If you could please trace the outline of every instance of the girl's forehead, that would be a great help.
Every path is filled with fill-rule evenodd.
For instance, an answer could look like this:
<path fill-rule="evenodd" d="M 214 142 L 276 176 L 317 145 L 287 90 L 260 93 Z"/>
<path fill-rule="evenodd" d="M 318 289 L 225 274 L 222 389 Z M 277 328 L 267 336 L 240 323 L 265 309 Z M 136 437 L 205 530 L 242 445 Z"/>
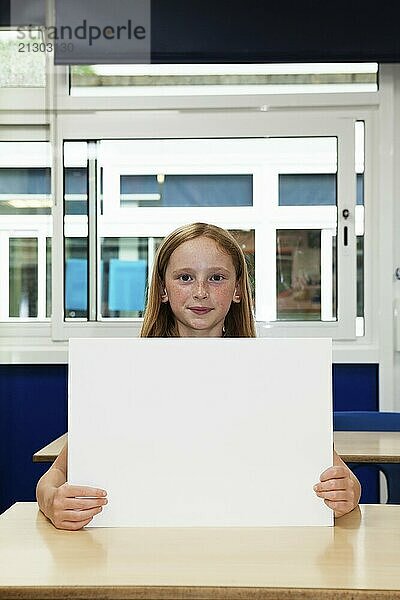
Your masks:
<path fill-rule="evenodd" d="M 182 243 L 179 247 L 175 249 L 170 258 L 169 263 L 181 262 L 181 260 L 190 261 L 194 263 L 210 260 L 218 260 L 218 262 L 224 265 L 230 264 L 229 265 L 233 266 L 233 261 L 231 256 L 212 239 L 205 237 L 199 237 Z"/>

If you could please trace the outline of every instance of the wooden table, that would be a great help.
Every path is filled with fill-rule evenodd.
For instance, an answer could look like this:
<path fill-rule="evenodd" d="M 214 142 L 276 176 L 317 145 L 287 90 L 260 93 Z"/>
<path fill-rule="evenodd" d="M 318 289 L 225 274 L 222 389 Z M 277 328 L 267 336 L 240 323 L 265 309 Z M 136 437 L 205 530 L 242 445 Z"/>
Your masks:
<path fill-rule="evenodd" d="M 334 433 L 334 441 L 336 450 L 345 462 L 371 462 L 369 463 L 385 462 L 389 463 L 400 462 L 400 432 L 360 432 L 338 431 Z M 34 454 L 33 459 L 34 462 L 52 462 L 57 457 L 65 443 L 68 435 L 64 434 Z"/>
<path fill-rule="evenodd" d="M 335 449 L 345 462 L 386 463 L 400 463 L 400 432 L 389 432 L 335 431 L 334 436 Z"/>
<path fill-rule="evenodd" d="M 57 457 L 61 451 L 67 440 L 67 432 L 61 436 L 50 443 L 38 451 L 33 455 L 33 462 L 53 462 Z"/>
<path fill-rule="evenodd" d="M 36 503 L 17 503 L 0 517 L 0 598 L 63 599 L 103 598 L 112 599 L 142 598 L 153 599 L 292 599 L 362 600 L 400 599 L 400 505 L 366 505 L 337 520 L 335 527 L 232 528 L 96 528 L 72 532 L 56 530 L 38 510 Z"/>

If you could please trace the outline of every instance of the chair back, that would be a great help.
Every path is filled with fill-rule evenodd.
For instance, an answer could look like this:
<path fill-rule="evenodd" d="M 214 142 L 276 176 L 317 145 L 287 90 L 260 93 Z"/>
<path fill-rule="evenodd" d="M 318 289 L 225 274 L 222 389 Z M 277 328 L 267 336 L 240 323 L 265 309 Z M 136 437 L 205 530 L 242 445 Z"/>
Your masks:
<path fill-rule="evenodd" d="M 400 431 L 400 413 L 394 412 L 362 411 L 336 411 L 333 416 L 334 430 L 339 431 Z"/>

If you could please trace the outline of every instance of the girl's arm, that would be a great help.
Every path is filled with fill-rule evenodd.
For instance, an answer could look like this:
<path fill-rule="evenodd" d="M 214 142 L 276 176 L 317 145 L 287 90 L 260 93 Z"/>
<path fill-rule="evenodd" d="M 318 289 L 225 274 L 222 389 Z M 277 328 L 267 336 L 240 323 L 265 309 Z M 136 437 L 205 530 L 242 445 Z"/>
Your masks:
<path fill-rule="evenodd" d="M 357 478 L 334 450 L 333 459 L 333 466 L 329 468 L 321 474 L 319 483 L 314 486 L 314 490 L 318 496 L 324 499 L 325 504 L 334 510 L 335 517 L 339 517 L 351 511 L 358 505 L 361 494 L 361 486 Z"/>
<path fill-rule="evenodd" d="M 39 480 L 36 490 L 37 499 L 40 509 L 52 522 L 59 529 L 75 530 L 80 529 L 89 523 L 95 515 L 102 511 L 102 506 L 107 503 L 105 490 L 82 486 L 67 485 L 67 443 L 50 468 Z"/>

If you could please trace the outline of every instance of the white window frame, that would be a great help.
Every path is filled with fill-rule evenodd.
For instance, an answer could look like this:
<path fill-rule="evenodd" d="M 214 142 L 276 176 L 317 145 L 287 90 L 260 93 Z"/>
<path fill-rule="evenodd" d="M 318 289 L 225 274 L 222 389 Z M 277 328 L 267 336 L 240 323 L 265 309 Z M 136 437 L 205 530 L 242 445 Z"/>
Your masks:
<path fill-rule="evenodd" d="M 35 362 L 42 357 L 49 356 L 49 342 L 51 338 L 51 324 L 49 318 L 30 318 L 24 319 L 16 318 L 12 319 L 7 317 L 7 322 L 0 322 L 0 329 L 2 341 L 0 345 L 0 361 L 25 362 Z M 1 280 L 8 289 L 9 274 L 9 237 L 38 237 L 38 258 L 43 245 L 43 235 L 45 252 L 46 237 L 52 237 L 52 214 L 48 215 L 24 215 L 18 216 L 18 225 L 15 227 L 15 216 L 9 215 L 2 215 L 0 226 L 0 240 L 2 256 L 0 271 Z M 1 114 L 2 118 L 0 125 L 0 142 L 49 142 L 49 132 L 48 119 L 42 110 L 37 114 L 33 113 L 30 119 L 26 112 L 27 108 L 25 104 L 23 112 L 19 113 L 22 108 L 22 94 L 20 100 L 15 104 L 16 112 L 6 110 Z M 37 293 L 40 297 L 41 310 L 43 315 L 43 301 L 45 316 L 46 289 L 44 280 L 44 288 Z M 8 314 L 8 300 L 3 300 L 2 315 Z M 31 354 L 30 349 L 36 347 L 41 348 L 40 352 Z M 24 101 L 31 101 L 29 89 Z M 6 108 L 7 93 L 2 99 Z M 11 166 L 26 166 L 15 164 Z M 44 258 L 44 268 L 46 268 L 46 263 Z M 43 278 L 43 265 L 41 271 Z M 6 296 L 8 298 L 8 290 Z"/>
<path fill-rule="evenodd" d="M 4 220 L 0 225 L 0 244 L 2 260 L 0 266 L 0 279 L 2 282 L 2 292 L 0 295 L 0 321 L 10 323 L 22 323 L 45 322 L 50 320 L 46 315 L 46 238 L 52 237 L 51 216 L 41 215 L 34 215 L 27 217 L 19 217 L 17 228 L 12 222 L 12 217 L 10 214 L 11 219 Z M 29 317 L 25 318 L 17 317 L 11 317 L 8 315 L 9 309 L 9 246 L 10 240 L 15 238 L 20 239 L 25 238 L 36 239 L 38 247 L 38 295 L 37 299 L 38 311 L 37 317 Z"/>
<path fill-rule="evenodd" d="M 287 114 L 282 115 L 260 112 L 256 114 L 236 114 L 233 124 L 230 114 L 209 114 L 205 120 L 203 115 L 179 113 L 156 115 L 152 114 L 124 113 L 94 117 L 90 120 L 84 115 L 57 115 L 58 149 L 53 155 L 61 156 L 62 144 L 66 140 L 105 139 L 151 139 L 155 137 L 168 139 L 223 137 L 337 137 L 338 141 L 338 272 L 342 281 L 338 288 L 338 322 L 287 322 L 259 323 L 260 335 L 299 336 L 324 336 L 336 339 L 355 339 L 355 329 L 356 299 L 355 294 L 356 270 L 354 229 L 355 221 L 356 181 L 354 147 L 354 118 L 321 115 Z M 98 322 L 72 323 L 63 321 L 63 304 L 64 290 L 62 237 L 55 237 L 53 248 L 53 307 L 52 335 L 54 340 L 65 340 L 72 336 L 86 336 L 131 335 L 139 330 L 139 323 L 128 327 L 126 322 L 116 323 Z M 63 232 L 63 211 L 62 202 L 58 202 L 54 208 L 54 231 Z M 56 198 L 62 198 L 62 166 L 61 161 L 54 166 Z M 258 225 L 261 239 L 275 239 L 262 220 Z M 345 224 L 349 229 L 349 245 L 345 250 L 342 244 L 343 228 Z M 225 225 L 231 228 L 243 227 L 243 221 L 230 222 Z M 342 213 L 344 207 L 351 211 L 349 219 L 344 223 Z M 178 223 L 182 221 L 182 209 L 176 209 L 179 213 Z M 168 209 L 174 223 L 174 209 Z M 202 217 L 196 209 L 196 221 Z"/>

